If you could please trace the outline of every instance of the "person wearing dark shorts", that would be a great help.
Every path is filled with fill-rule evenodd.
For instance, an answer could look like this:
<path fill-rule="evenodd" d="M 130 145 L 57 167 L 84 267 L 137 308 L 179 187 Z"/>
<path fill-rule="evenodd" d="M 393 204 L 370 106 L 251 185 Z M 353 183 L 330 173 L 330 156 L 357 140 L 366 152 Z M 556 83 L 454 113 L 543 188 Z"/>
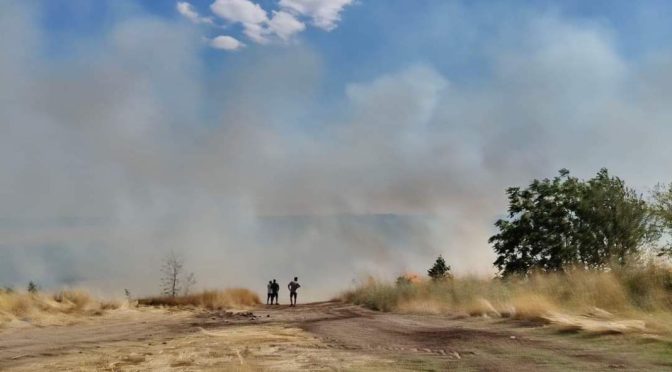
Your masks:
<path fill-rule="evenodd" d="M 277 283 L 275 279 L 274 278 L 271 284 L 272 284 L 272 291 L 271 304 L 273 304 L 273 299 L 275 299 L 275 305 L 278 305 L 279 291 L 280 287 L 278 283 Z"/>
<path fill-rule="evenodd" d="M 294 280 L 292 281 L 288 284 L 288 288 L 290 293 L 290 306 L 296 306 L 297 298 L 297 291 L 301 286 L 298 282 L 298 277 L 294 277 Z"/>

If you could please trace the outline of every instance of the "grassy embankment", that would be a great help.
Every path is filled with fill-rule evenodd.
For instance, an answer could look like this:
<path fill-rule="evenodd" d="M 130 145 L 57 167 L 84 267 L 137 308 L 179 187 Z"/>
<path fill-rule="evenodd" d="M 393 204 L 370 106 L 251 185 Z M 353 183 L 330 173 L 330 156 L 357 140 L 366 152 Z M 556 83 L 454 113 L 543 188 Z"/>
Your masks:
<path fill-rule="evenodd" d="M 638 332 L 672 334 L 672 269 L 667 265 L 649 263 L 606 272 L 572 270 L 565 273 L 538 273 L 525 278 L 490 279 L 474 277 L 461 277 L 438 282 L 426 280 L 402 280 L 397 283 L 388 283 L 370 279 L 356 288 L 343 294 L 341 298 L 345 301 L 361 305 L 375 310 L 406 313 L 445 314 L 509 318 L 557 325 L 567 330 L 613 333 Z"/>

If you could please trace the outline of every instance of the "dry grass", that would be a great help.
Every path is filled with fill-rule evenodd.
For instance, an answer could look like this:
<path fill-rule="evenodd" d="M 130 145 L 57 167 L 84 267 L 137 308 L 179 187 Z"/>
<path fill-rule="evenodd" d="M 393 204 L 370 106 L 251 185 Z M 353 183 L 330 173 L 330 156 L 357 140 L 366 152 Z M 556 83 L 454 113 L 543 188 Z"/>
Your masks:
<path fill-rule="evenodd" d="M 114 301 L 101 301 L 92 297 L 86 292 L 78 290 L 64 290 L 55 294 L 0 291 L 0 325 L 16 321 L 21 321 L 39 325 L 67 323 L 77 317 L 83 316 L 100 315 L 106 310 L 119 308 L 122 303 Z"/>
<path fill-rule="evenodd" d="M 153 306 L 160 306 L 181 307 L 192 306 L 214 310 L 215 309 L 247 308 L 255 306 L 261 303 L 260 299 L 257 294 L 247 289 L 241 288 L 234 288 L 223 290 L 208 290 L 201 292 L 188 295 L 172 297 L 170 296 L 163 296 L 144 298 L 138 301 L 140 305 Z"/>
<path fill-rule="evenodd" d="M 610 329 L 616 331 L 642 331 L 646 328 L 672 333 L 669 321 L 672 317 L 672 271 L 669 266 L 651 262 L 610 272 L 575 270 L 562 274 L 535 274 L 525 278 L 489 279 L 474 277 L 463 277 L 436 283 L 427 280 L 414 283 L 392 284 L 369 279 L 357 288 L 342 295 L 343 300 L 368 307 L 375 310 L 401 312 L 462 314 L 472 316 L 503 317 L 546 323 L 561 324 L 565 327 L 577 327 L 582 330 L 601 332 Z M 618 321 L 613 318 L 628 319 L 639 318 L 645 321 Z"/>
<path fill-rule="evenodd" d="M 18 325 L 25 324 L 42 325 L 58 325 L 74 323 L 85 317 L 102 315 L 107 311 L 136 305 L 135 300 L 132 305 L 126 301 L 114 301 L 100 300 L 81 290 L 63 290 L 53 294 L 43 292 L 35 293 L 19 292 L 0 290 L 0 327 L 5 326 L 11 323 Z M 261 303 L 259 297 L 254 293 L 246 289 L 237 288 L 233 289 L 205 291 L 186 296 L 170 297 L 152 297 L 139 300 L 139 304 L 154 306 L 188 306 L 211 309 L 240 309 L 252 307 Z"/>

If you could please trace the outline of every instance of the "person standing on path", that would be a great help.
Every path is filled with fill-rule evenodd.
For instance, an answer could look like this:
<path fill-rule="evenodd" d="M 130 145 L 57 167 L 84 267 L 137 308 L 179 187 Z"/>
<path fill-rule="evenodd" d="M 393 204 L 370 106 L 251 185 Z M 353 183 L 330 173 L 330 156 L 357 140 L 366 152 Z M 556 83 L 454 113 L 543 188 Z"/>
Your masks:
<path fill-rule="evenodd" d="M 267 285 L 267 305 L 272 304 L 273 300 L 273 285 L 272 281 L 269 280 L 268 284 Z"/>
<path fill-rule="evenodd" d="M 278 283 L 277 283 L 275 279 L 273 279 L 272 284 L 272 293 L 271 304 L 273 304 L 273 299 L 275 299 L 275 305 L 278 305 L 279 291 L 280 287 Z"/>
<path fill-rule="evenodd" d="M 297 298 L 297 291 L 301 286 L 298 282 L 298 277 L 294 277 L 294 280 L 292 281 L 288 284 L 288 288 L 290 293 L 290 306 L 296 306 Z"/>

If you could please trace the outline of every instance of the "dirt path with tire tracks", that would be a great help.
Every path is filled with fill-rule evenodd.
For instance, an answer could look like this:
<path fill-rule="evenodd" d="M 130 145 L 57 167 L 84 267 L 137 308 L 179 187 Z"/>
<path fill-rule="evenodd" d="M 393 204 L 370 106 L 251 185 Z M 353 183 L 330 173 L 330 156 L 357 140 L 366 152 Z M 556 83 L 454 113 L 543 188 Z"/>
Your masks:
<path fill-rule="evenodd" d="M 356 306 L 334 302 L 322 302 L 290 308 L 285 306 L 264 306 L 249 312 L 230 313 L 222 311 L 141 309 L 115 312 L 68 326 L 23 327 L 0 330 L 0 370 L 34 371 L 39 370 L 183 370 L 187 371 L 214 370 L 471 370 L 481 371 L 588 370 L 625 370 L 660 371 L 672 369 L 670 344 L 646 343 L 621 335 L 593 337 L 577 334 L 559 334 L 550 329 L 501 320 L 423 315 L 405 315 L 373 312 Z"/>

